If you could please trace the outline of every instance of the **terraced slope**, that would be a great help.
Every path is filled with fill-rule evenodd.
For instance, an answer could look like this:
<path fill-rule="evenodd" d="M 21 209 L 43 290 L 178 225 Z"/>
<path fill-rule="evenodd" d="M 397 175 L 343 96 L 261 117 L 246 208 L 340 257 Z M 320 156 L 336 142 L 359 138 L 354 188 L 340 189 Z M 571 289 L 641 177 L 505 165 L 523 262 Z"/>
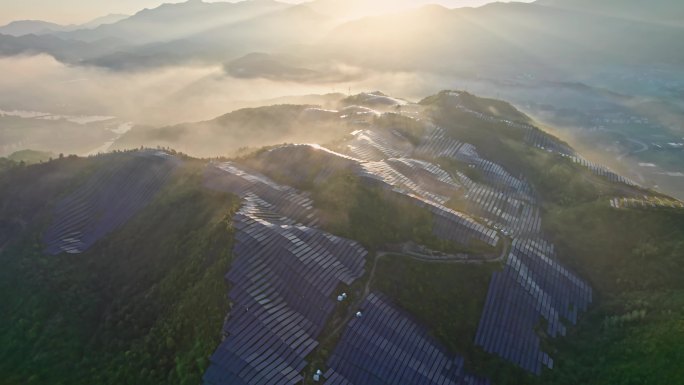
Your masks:
<path fill-rule="evenodd" d="M 271 206 L 274 213 L 278 213 L 284 220 L 291 219 L 313 227 L 317 222 L 313 207 L 313 203 L 307 195 L 287 186 L 280 185 L 263 175 L 245 168 L 234 163 L 227 162 L 210 164 L 205 174 L 205 186 L 212 189 L 235 194 L 243 198 L 252 197 L 258 197 Z"/>
<path fill-rule="evenodd" d="M 547 352 L 541 351 L 541 339 L 535 330 L 539 324 L 539 320 L 543 318 L 548 326 L 544 332 L 549 337 L 554 338 L 566 335 L 566 322 L 576 325 L 580 313 L 585 312 L 592 300 L 592 289 L 583 281 L 554 260 L 553 246 L 543 241 L 515 239 L 503 272 L 494 272 L 475 343 L 489 353 L 496 354 L 528 371 L 539 375 L 543 366 L 553 369 L 554 362 Z"/>
<path fill-rule="evenodd" d="M 505 267 L 503 272 L 494 274 L 476 338 L 474 343 L 489 353 L 496 355 L 527 371 L 540 375 L 542 366 L 553 368 L 553 360 L 541 347 L 541 339 L 536 330 L 541 317 L 549 324 L 546 334 L 550 339 L 564 334 L 566 329 L 559 317 L 576 323 L 580 313 L 585 311 L 592 298 L 591 288 L 579 278 L 556 262 L 552 246 L 542 233 L 541 207 L 533 188 L 522 176 L 516 177 L 503 166 L 483 157 L 475 146 L 432 124 L 425 122 L 425 129 L 417 144 L 412 143 L 400 130 L 370 127 L 353 133 L 353 138 L 341 148 L 347 153 L 360 158 L 361 175 L 385 184 L 397 192 L 420 202 L 433 212 L 435 235 L 465 244 L 468 240 L 462 235 L 464 227 L 473 229 L 467 235 L 493 245 L 502 237 L 512 237 L 512 247 L 504 259 Z M 529 124 L 500 118 L 476 111 L 461 103 L 460 94 L 444 94 L 452 103 L 448 106 L 470 115 L 474 120 L 533 130 Z M 461 207 L 470 214 L 481 219 L 497 230 L 489 229 L 483 225 L 469 226 L 464 215 L 444 206 L 449 197 L 459 195 L 464 202 Z M 436 163 L 446 161 L 458 163 L 460 171 L 450 174 Z M 542 135 L 526 137 L 540 139 Z M 616 177 L 615 182 L 626 182 Z"/>
<path fill-rule="evenodd" d="M 236 230 L 235 260 L 226 278 L 231 285 L 230 296 L 233 303 L 232 310 L 223 328 L 226 337 L 211 358 L 212 363 L 204 377 L 205 384 L 298 384 L 303 379 L 301 373 L 307 364 L 305 358 L 318 344 L 317 340 L 336 306 L 332 295 L 339 285 L 349 286 L 364 274 L 366 251 L 355 242 L 333 236 L 315 228 L 295 223 L 295 218 L 304 218 L 312 223 L 310 200 L 294 189 L 279 185 L 262 175 L 250 174 L 232 164 L 209 165 L 207 184 L 211 187 L 238 193 L 244 198 L 244 205 L 233 219 Z"/>
<path fill-rule="evenodd" d="M 464 370 L 464 359 L 460 357 L 452 357 L 435 341 L 431 338 L 426 330 L 414 322 L 411 317 L 395 307 L 383 296 L 373 292 L 365 300 L 361 306 L 360 314 L 349 323 L 339 343 L 333 352 L 328 363 L 329 368 L 324 375 L 327 385 L 395 384 L 456 385 L 490 385 L 488 380 L 480 379 L 468 374 Z"/>
<path fill-rule="evenodd" d="M 44 252 L 54 255 L 62 253 L 76 254 L 84 252 L 96 242 L 123 225 L 152 201 L 157 193 L 166 182 L 175 168 L 179 165 L 180 159 L 161 151 L 147 150 L 134 153 L 128 161 L 118 163 L 113 167 L 106 167 L 100 170 L 75 191 L 59 201 L 55 207 L 53 224 L 46 230 L 43 240 L 46 246 Z"/>

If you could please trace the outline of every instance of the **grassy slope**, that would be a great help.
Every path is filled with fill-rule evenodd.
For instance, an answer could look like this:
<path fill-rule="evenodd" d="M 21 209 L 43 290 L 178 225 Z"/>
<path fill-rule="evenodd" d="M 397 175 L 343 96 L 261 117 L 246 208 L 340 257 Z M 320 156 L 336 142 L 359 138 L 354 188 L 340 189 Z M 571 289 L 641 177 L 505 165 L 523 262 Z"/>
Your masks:
<path fill-rule="evenodd" d="M 388 256 L 379 260 L 372 288 L 389 296 L 401 307 L 413 315 L 420 323 L 429 327 L 433 335 L 451 351 L 471 356 L 474 350 L 473 343 L 492 272 L 500 265 L 458 264 L 420 262 L 404 256 Z"/>
<path fill-rule="evenodd" d="M 555 208 L 547 212 L 546 220 L 549 231 L 554 237 L 562 258 L 590 280 L 599 295 L 597 303 L 576 332 L 559 343 L 559 357 L 557 370 L 545 373 L 542 382 L 564 384 L 588 383 L 593 384 L 665 384 L 684 383 L 684 311 L 684 212 L 671 211 L 613 210 L 605 204 L 595 203 L 569 208 Z"/>
<path fill-rule="evenodd" d="M 449 107 L 445 98 L 432 98 L 423 102 L 432 110 L 435 121 L 460 139 L 476 145 L 481 154 L 503 165 L 515 174 L 522 172 L 539 193 L 544 209 L 544 230 L 553 240 L 559 252 L 559 258 L 591 283 L 595 290 L 595 303 L 576 328 L 572 329 L 566 338 L 543 342 L 556 359 L 556 369 L 546 372 L 539 378 L 533 378 L 502 364 L 484 362 L 480 369 L 498 384 L 671 384 L 684 382 L 684 368 L 680 363 L 684 358 L 684 261 L 684 211 L 613 210 L 607 203 L 608 198 L 631 193 L 623 186 L 610 183 L 567 160 L 522 144 L 523 132 L 518 129 L 495 123 L 482 122 Z"/>
<path fill-rule="evenodd" d="M 63 384 L 197 384 L 208 363 L 208 358 L 220 340 L 220 330 L 228 305 L 223 277 L 228 268 L 231 248 L 230 217 L 238 202 L 230 196 L 202 190 L 199 164 L 190 160 L 152 204 L 122 228 L 83 255 L 44 256 L 41 252 L 39 229 L 35 228 L 28 232 L 23 240 L 7 248 L 0 256 L 3 268 L 0 272 L 0 307 L 4 313 L 0 318 L 0 374 L 6 384 L 48 383 Z"/>

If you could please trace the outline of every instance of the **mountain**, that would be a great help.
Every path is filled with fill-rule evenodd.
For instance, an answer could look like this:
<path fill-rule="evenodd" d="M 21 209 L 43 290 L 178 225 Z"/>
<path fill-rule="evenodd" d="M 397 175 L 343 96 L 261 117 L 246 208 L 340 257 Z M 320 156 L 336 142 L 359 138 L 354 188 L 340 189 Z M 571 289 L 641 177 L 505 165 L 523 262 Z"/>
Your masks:
<path fill-rule="evenodd" d="M 490 2 L 487 0 L 389 0 L 375 0 L 371 2 L 362 0 L 349 0 L 345 1 L 335 0 L 315 0 L 308 3 L 308 6 L 321 13 L 341 19 L 353 19 L 371 16 L 389 12 L 396 12 L 412 8 L 416 8 L 430 4 L 435 5 L 440 5 L 449 8 L 472 7 L 481 6 Z"/>
<path fill-rule="evenodd" d="M 321 116 L 315 106 L 297 105 L 278 105 L 265 107 L 242 109 L 205 122 L 187 123 L 163 128 L 135 127 L 116 141 L 111 148 L 118 149 L 135 148 L 141 146 L 157 146 L 177 148 L 181 151 L 204 157 L 227 155 L 233 156 L 246 151 L 251 151 L 263 146 L 274 145 L 286 142 L 305 143 L 327 142 L 351 132 L 345 124 L 340 124 L 334 119 L 334 115 L 329 117 Z"/>
<path fill-rule="evenodd" d="M 103 39 L 98 41 L 88 42 L 64 39 L 52 34 L 41 35 L 29 34 L 20 36 L 0 35 L 0 56 L 30 55 L 44 53 L 52 56 L 56 59 L 65 63 L 76 64 L 84 64 L 84 61 L 91 57 L 99 57 L 121 47 L 123 42 L 112 39 Z"/>
<path fill-rule="evenodd" d="M 601 1 L 579 0 L 536 0 L 537 4 L 546 6 L 573 10 L 581 12 L 598 14 L 609 17 L 616 18 L 624 18 L 629 20 L 684 27 L 684 5 L 681 1 L 673 0 L 656 0 L 648 2 L 646 7 L 644 2 L 636 0 L 605 0 Z"/>
<path fill-rule="evenodd" d="M 128 15 L 112 14 L 97 18 L 83 24 L 77 25 L 61 25 L 54 23 L 44 21 L 34 20 L 14 21 L 4 26 L 0 27 L 0 34 L 15 36 L 21 36 L 30 34 L 39 35 L 51 34 L 61 32 L 71 31 L 79 29 L 90 29 L 98 27 L 102 25 L 114 23 L 122 20 L 128 17 Z"/>
<path fill-rule="evenodd" d="M 67 39 L 90 41 L 106 38 L 114 38 L 123 40 L 136 45 L 140 45 L 157 41 L 169 41 L 211 29 L 223 25 L 234 23 L 287 8 L 291 5 L 270 0 L 245 1 L 236 3 L 224 2 L 209 3 L 197 0 L 192 0 L 182 3 L 168 3 L 152 9 L 145 9 L 128 18 L 112 24 L 102 25 L 94 29 L 78 30 L 59 35 Z M 173 28 L 168 27 L 173 24 Z"/>
<path fill-rule="evenodd" d="M 477 8 L 451 9 L 435 6 L 428 6 L 418 10 L 351 21 L 332 32 L 318 48 L 328 56 L 355 64 L 388 70 L 406 70 L 435 71 L 445 73 L 477 73 L 483 76 L 505 75 L 516 76 L 522 72 L 533 73 L 535 77 L 575 75 L 611 65 L 647 65 L 654 62 L 664 65 L 678 65 L 684 62 L 682 51 L 670 49 L 681 45 L 682 29 L 673 27 L 639 23 L 571 10 L 548 7 L 533 3 L 498 3 Z"/>
<path fill-rule="evenodd" d="M 14 21 L 4 26 L 0 27 L 0 34 L 6 35 L 17 36 L 32 34 L 37 35 L 69 30 L 70 27 L 44 21 L 34 20 L 23 20 L 21 21 Z"/>
<path fill-rule="evenodd" d="M 572 147 L 538 128 L 533 120 L 504 101 L 484 98 L 462 91 L 443 91 L 413 104 L 378 92 L 358 94 L 339 101 L 336 112 L 304 106 L 276 106 L 237 111 L 211 121 L 163 129 L 166 140 L 180 144 L 200 135 L 224 154 L 260 135 L 278 144 L 229 158 L 198 159 L 169 149 L 136 149 L 83 158 L 68 156 L 29 166 L 0 158 L 0 308 L 13 310 L 0 318 L 0 371 L 6 384 L 61 382 L 71 384 L 257 384 L 265 382 L 264 368 L 272 368 L 268 382 L 312 384 L 318 369 L 332 381 L 356 385 L 393 375 L 399 384 L 502 383 L 541 385 L 630 383 L 634 378 L 657 384 L 677 383 L 682 371 L 677 358 L 684 353 L 684 281 L 684 203 L 644 188 L 577 153 Z M 324 144 L 290 144 L 273 134 L 301 126 L 308 121 L 308 135 L 320 134 L 313 126 L 326 129 L 333 139 Z"/>
<path fill-rule="evenodd" d="M 96 28 L 102 25 L 112 24 L 121 21 L 130 17 L 130 15 L 118 14 L 111 14 L 102 16 L 80 25 L 73 29 L 89 29 Z"/>
<path fill-rule="evenodd" d="M 0 54 L 9 55 L 26 52 L 45 52 L 69 63 L 94 65 L 115 69 L 137 69 L 183 63 L 224 63 L 254 52 L 300 56 L 307 60 L 296 67 L 311 69 L 326 62 L 338 62 L 364 68 L 383 70 L 470 74 L 502 78 L 534 73 L 536 77 L 560 80 L 568 76 L 577 77 L 613 66 L 628 67 L 647 66 L 654 62 L 665 67 L 684 63 L 684 50 L 672 49 L 680 46 L 684 32 L 680 27 L 606 15 L 620 6 L 610 3 L 589 8 L 576 1 L 551 0 L 532 3 L 495 3 L 476 8 L 450 9 L 435 5 L 340 23 L 338 13 L 356 13 L 355 9 L 368 9 L 366 2 L 352 3 L 324 0 L 293 6 L 268 0 L 233 3 L 206 3 L 199 1 L 163 5 L 157 8 L 144 10 L 129 18 L 92 29 L 55 33 L 61 40 L 53 46 L 48 35 L 43 42 L 33 40 L 20 47 L 20 42 L 1 37 Z M 661 7 L 638 7 L 633 1 L 624 7 L 626 14 L 631 9 L 645 12 L 644 20 L 660 17 Z M 675 19 L 681 4 L 661 0 L 671 17 Z M 83 45 L 100 39 L 109 39 L 117 45 L 107 49 L 100 44 L 90 47 Z"/>
<path fill-rule="evenodd" d="M 193 29 L 201 25 L 201 32 L 188 34 L 178 39 L 163 39 L 163 41 L 140 45 L 136 45 L 122 50 L 112 50 L 112 53 L 88 60 L 83 63 L 113 69 L 135 69 L 191 63 L 224 63 L 253 52 L 287 51 L 296 46 L 313 43 L 335 27 L 336 22 L 332 19 L 316 12 L 304 5 L 285 7 L 275 2 L 279 9 L 272 12 L 267 12 L 253 17 L 226 22 L 212 27 L 210 23 L 191 24 Z M 266 0 L 265 6 L 269 7 L 275 4 Z"/>
<path fill-rule="evenodd" d="M 315 12 L 305 5 L 294 6 L 269 0 L 261 0 L 235 3 L 206 3 L 197 1 L 175 4 L 165 4 L 157 8 L 142 11 L 131 17 L 113 24 L 103 25 L 94 29 L 83 29 L 22 40 L 17 40 L 7 36 L 0 36 L 0 54 L 9 56 L 21 53 L 47 53 L 67 63 L 98 66 L 119 70 L 158 67 L 193 62 L 220 63 L 238 58 L 255 50 L 268 51 L 283 49 L 293 45 L 312 43 L 335 26 L 333 20 Z M 173 23 L 174 29 L 166 28 Z"/>

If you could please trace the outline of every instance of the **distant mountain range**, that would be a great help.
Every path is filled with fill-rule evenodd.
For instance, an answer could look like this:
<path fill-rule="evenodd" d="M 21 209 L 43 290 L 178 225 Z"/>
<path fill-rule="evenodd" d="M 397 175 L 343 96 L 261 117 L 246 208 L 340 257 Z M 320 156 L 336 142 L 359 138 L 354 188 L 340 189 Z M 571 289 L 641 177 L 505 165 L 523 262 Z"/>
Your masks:
<path fill-rule="evenodd" d="M 483 73 L 498 73 L 513 69 L 519 73 L 521 66 L 545 73 L 561 74 L 567 71 L 605 65 L 684 64 L 684 50 L 681 43 L 684 31 L 677 23 L 684 14 L 684 1 L 658 0 L 647 5 L 635 1 L 541 0 L 534 3 L 498 3 L 475 8 L 450 9 L 435 5 L 377 16 L 363 17 L 349 21 L 343 20 L 362 11 L 362 16 L 385 7 L 387 2 L 379 1 L 372 8 L 364 1 L 317 0 L 309 3 L 293 5 L 270 0 L 254 0 L 236 3 L 208 3 L 192 1 L 143 10 L 130 17 L 108 24 L 119 16 L 77 28 L 60 26 L 42 22 L 16 22 L 0 29 L 0 42 L 0 55 L 7 56 L 30 53 L 47 53 L 66 63 L 127 70 L 179 64 L 187 62 L 226 63 L 253 52 L 299 54 L 314 64 L 322 60 L 337 60 L 361 66 L 382 69 L 452 72 L 476 70 Z M 402 0 L 398 8 L 414 6 L 430 1 Z M 446 4 L 456 6 L 473 2 L 451 1 Z M 37 37 L 18 36 L 27 33 L 41 34 Z"/>
<path fill-rule="evenodd" d="M 684 26 L 684 3 L 679 0 L 658 0 L 652 1 L 630 0 L 603 0 L 599 1 L 593 0 L 537 0 L 536 4 L 547 6 L 555 7 L 583 12 L 587 12 L 604 15 L 610 17 L 616 17 L 645 22 L 682 26 Z"/>
<path fill-rule="evenodd" d="M 60 32 L 91 29 L 103 25 L 115 23 L 129 17 L 129 15 L 112 14 L 97 18 L 86 23 L 78 25 L 64 25 L 38 20 L 24 20 L 12 22 L 4 26 L 0 27 L 0 34 L 6 35 L 17 36 L 30 35 L 28 34 L 42 35 Z"/>

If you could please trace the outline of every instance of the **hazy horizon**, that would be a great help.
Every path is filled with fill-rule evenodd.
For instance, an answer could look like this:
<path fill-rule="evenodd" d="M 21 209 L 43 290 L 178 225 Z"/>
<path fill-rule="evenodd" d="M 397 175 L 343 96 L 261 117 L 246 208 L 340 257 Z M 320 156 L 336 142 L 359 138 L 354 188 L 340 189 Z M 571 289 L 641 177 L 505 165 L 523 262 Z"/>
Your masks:
<path fill-rule="evenodd" d="M 68 384 L 73 385 L 458 385 L 681 384 L 684 372 L 676 357 L 684 357 L 684 69 L 684 0 L 68 0 L 0 0 L 0 241 L 0 385 Z"/>
<path fill-rule="evenodd" d="M 0 0 L 0 26 L 8 24 L 14 21 L 33 20 L 39 20 L 64 25 L 76 25 L 86 23 L 94 19 L 112 14 L 121 14 L 132 15 L 145 8 L 154 8 L 167 3 L 183 3 L 187 1 L 167 0 L 120 0 L 115 2 L 99 0 L 66 0 L 58 2 L 47 0 L 26 0 L 19 2 L 8 0 Z M 450 7 L 480 6 L 488 3 L 497 2 L 497 0 L 419 0 L 415 3 L 438 4 Z M 311 0 L 279 0 L 280 2 L 296 4 L 309 2 Z M 227 2 L 233 3 L 250 0 L 227 1 L 203 0 L 208 3 Z M 510 0 L 500 1 L 498 2 L 511 2 Z M 531 0 L 523 0 L 522 2 L 531 2 Z"/>

